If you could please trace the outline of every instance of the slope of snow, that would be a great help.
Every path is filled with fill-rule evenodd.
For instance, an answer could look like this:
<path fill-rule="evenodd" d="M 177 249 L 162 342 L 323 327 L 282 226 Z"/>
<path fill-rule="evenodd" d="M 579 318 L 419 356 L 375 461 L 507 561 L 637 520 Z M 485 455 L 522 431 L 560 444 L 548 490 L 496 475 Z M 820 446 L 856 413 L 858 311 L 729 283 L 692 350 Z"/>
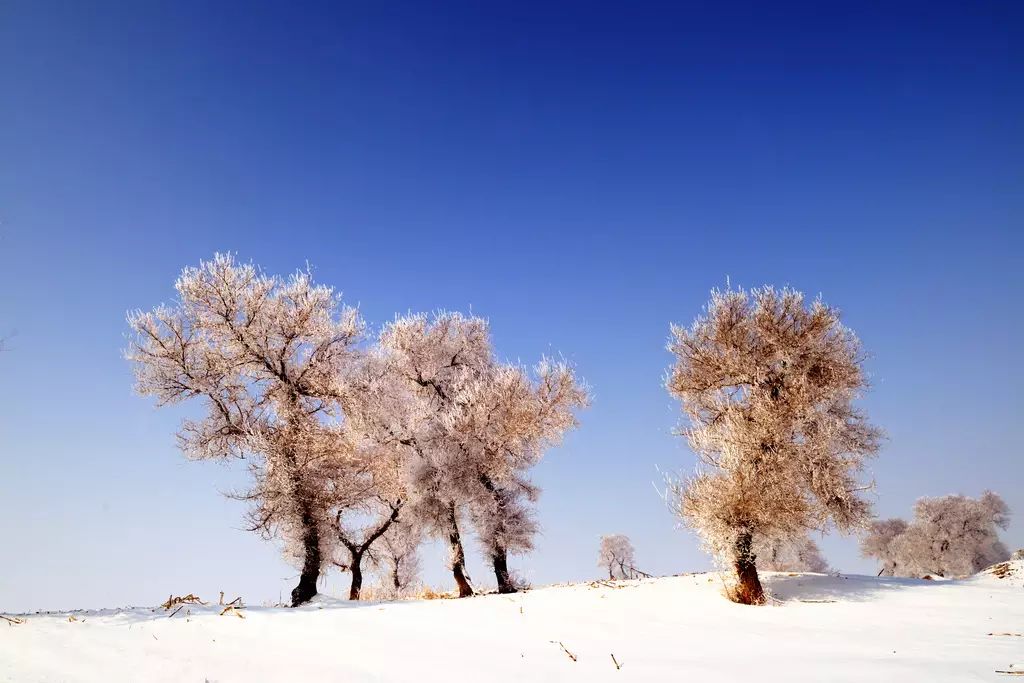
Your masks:
<path fill-rule="evenodd" d="M 1024 608 L 1024 562 L 1016 562 L 1002 579 L 989 572 L 964 581 L 932 581 L 849 576 L 771 574 L 765 582 L 775 598 L 768 607 L 732 605 L 721 596 L 721 577 L 712 573 L 608 584 L 603 582 L 543 588 L 512 596 L 484 596 L 469 599 L 356 604 L 327 600 L 299 609 L 245 608 L 245 618 L 219 614 L 220 607 L 190 607 L 169 618 L 167 611 L 144 608 L 24 616 L 25 623 L 7 626 L 0 619 L 0 681 L 254 681 L 317 680 L 346 681 L 562 681 L 688 680 L 693 681 L 989 681 L 1007 678 L 997 672 L 1024 668 L 1024 636 Z"/>

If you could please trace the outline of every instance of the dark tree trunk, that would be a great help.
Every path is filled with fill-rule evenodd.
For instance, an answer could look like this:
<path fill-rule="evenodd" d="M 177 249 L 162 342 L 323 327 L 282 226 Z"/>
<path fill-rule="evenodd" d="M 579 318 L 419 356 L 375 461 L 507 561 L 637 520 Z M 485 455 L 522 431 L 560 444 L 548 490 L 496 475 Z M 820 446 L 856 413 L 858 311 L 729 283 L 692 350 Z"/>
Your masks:
<path fill-rule="evenodd" d="M 317 594 L 317 584 L 320 573 L 322 559 L 320 549 L 319 535 L 317 527 L 311 513 L 306 509 L 302 514 L 304 560 L 299 582 L 291 593 L 292 607 L 296 607 L 309 601 Z"/>
<path fill-rule="evenodd" d="M 507 561 L 507 554 L 506 549 L 500 546 L 496 546 L 492 552 L 492 560 L 498 587 L 498 592 L 504 594 L 513 593 L 518 592 L 511 579 L 508 568 Z"/>
<path fill-rule="evenodd" d="M 499 593 L 515 593 L 516 589 L 511 580 L 507 564 L 507 549 L 499 542 L 495 540 L 492 544 L 491 559 L 497 582 Z M 494 484 L 489 477 L 481 473 L 478 479 L 484 487 L 492 496 L 496 505 L 496 538 L 500 538 L 504 528 L 507 500 L 507 495 Z"/>
<path fill-rule="evenodd" d="M 465 555 L 459 530 L 455 506 L 450 504 L 448 517 L 449 533 L 449 541 L 452 558 L 452 572 L 459 591 L 459 597 L 467 597 L 475 594 L 469 581 L 465 569 Z"/>
<path fill-rule="evenodd" d="M 350 562 L 348 567 L 352 575 L 349 597 L 350 600 L 359 600 L 363 578 L 361 563 L 364 555 L 368 550 L 390 527 L 397 519 L 402 505 L 401 501 L 391 504 L 391 514 L 386 518 L 359 544 L 347 537 L 341 526 L 341 510 L 336 515 L 336 531 L 338 538 L 350 554 Z"/>
<path fill-rule="evenodd" d="M 392 569 L 392 577 L 393 585 L 397 593 L 402 587 L 400 579 L 399 570 L 399 565 L 396 561 Z"/>
<path fill-rule="evenodd" d="M 733 592 L 733 598 L 737 603 L 752 605 L 757 605 L 765 603 L 765 598 L 756 567 L 756 556 L 753 552 L 753 540 L 751 532 L 743 532 L 737 539 L 735 547 L 736 555 L 734 568 L 739 582 Z"/>
<path fill-rule="evenodd" d="M 363 578 L 361 567 L 361 563 L 363 555 L 362 552 L 353 552 L 350 565 L 351 577 L 352 575 L 349 595 L 349 599 L 356 601 L 360 599 L 360 595 Z"/>

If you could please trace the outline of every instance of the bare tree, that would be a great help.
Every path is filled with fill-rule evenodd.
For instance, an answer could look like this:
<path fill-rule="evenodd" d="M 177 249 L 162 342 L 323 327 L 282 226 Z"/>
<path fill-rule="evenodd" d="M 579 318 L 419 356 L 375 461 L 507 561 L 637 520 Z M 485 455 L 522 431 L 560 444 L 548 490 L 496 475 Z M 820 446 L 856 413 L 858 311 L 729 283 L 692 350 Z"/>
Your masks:
<path fill-rule="evenodd" d="M 602 536 L 599 550 L 597 566 L 607 570 L 609 579 L 630 579 L 635 578 L 636 572 L 634 567 L 635 563 L 634 549 L 628 537 L 622 534 L 615 534 Z"/>
<path fill-rule="evenodd" d="M 341 418 L 337 399 L 349 368 L 358 359 L 363 323 L 355 310 L 344 306 L 330 287 L 314 284 L 309 273 L 299 272 L 287 279 L 262 274 L 252 265 L 236 263 L 230 255 L 219 255 L 195 268 L 185 268 L 177 282 L 178 304 L 130 314 L 128 320 L 135 335 L 126 354 L 135 367 L 137 391 L 167 405 L 197 398 L 207 407 L 204 418 L 183 421 L 178 443 L 188 457 L 198 459 L 245 458 L 256 480 L 252 490 L 239 496 L 253 502 L 252 528 L 268 536 L 281 532 L 301 567 L 300 581 L 292 593 L 292 605 L 303 604 L 316 594 L 318 576 L 331 555 L 333 510 L 351 496 L 361 497 L 359 482 L 349 476 L 359 470 L 339 426 Z"/>
<path fill-rule="evenodd" d="M 766 287 L 748 292 L 742 290 L 714 291 L 706 312 L 688 328 L 673 326 L 669 349 L 676 359 L 667 381 L 668 392 L 679 399 L 688 422 L 682 432 L 699 457 L 702 469 L 686 482 L 669 482 L 675 511 L 702 536 L 706 548 L 722 563 L 731 565 L 738 581 L 731 597 L 742 604 L 762 604 L 764 596 L 756 565 L 758 543 L 798 539 L 811 530 L 834 526 L 843 532 L 861 527 L 869 517 L 869 504 L 860 493 L 869 487 L 857 479 L 867 459 L 878 451 L 880 433 L 853 404 L 866 387 L 861 346 L 851 331 L 841 325 L 838 312 L 818 300 L 807 306 L 801 293 Z"/>
<path fill-rule="evenodd" d="M 785 541 L 777 540 L 765 543 L 759 543 L 755 549 L 761 569 L 769 571 L 790 572 L 803 572 L 826 573 L 830 571 L 829 566 L 816 542 L 807 536 Z"/>
<path fill-rule="evenodd" d="M 951 495 L 935 498 L 920 498 L 915 505 L 913 523 L 907 524 L 901 520 L 888 520 L 874 524 L 861 543 L 862 554 L 867 557 L 875 557 L 883 562 L 882 573 L 899 576 L 920 576 L 929 574 L 956 577 L 970 575 L 994 563 L 1008 559 L 1011 553 L 998 538 L 998 529 L 1007 529 L 1009 522 L 1009 508 L 1000 496 L 988 490 L 979 498 L 974 499 L 961 495 Z"/>

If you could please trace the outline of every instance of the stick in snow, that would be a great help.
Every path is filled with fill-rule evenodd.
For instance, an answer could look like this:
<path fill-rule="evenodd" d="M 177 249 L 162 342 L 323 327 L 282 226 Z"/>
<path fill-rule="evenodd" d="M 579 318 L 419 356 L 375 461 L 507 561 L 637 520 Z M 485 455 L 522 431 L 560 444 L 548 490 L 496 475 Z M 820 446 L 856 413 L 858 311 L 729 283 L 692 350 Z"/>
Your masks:
<path fill-rule="evenodd" d="M 550 642 L 559 644 L 563 650 L 573 662 L 577 662 L 577 656 L 568 650 L 565 646 L 561 641 L 550 641 Z"/>
<path fill-rule="evenodd" d="M 616 659 L 613 653 L 612 652 L 611 657 L 611 658 L 616 667 L 617 670 L 621 670 L 622 666 Z"/>

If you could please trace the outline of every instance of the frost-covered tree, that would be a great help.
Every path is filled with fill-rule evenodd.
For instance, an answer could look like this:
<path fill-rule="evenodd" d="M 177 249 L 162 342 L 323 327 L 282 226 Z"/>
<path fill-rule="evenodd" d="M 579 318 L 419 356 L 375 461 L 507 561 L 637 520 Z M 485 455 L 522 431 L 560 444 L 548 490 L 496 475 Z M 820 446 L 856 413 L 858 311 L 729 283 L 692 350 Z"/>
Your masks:
<path fill-rule="evenodd" d="M 968 576 L 994 563 L 1009 559 L 1010 552 L 998 538 L 998 529 L 1007 529 L 1009 522 L 1009 508 L 1000 496 L 988 490 L 978 499 L 957 495 L 918 499 L 914 509 L 914 520 L 909 524 L 896 519 L 875 523 L 862 541 L 861 550 L 866 557 L 875 557 L 883 562 L 882 573 L 899 576 L 913 576 L 934 575 L 946 577 Z"/>
<path fill-rule="evenodd" d="M 634 549 L 628 537 L 622 534 L 614 534 L 601 537 L 597 566 L 607 571 L 609 579 L 631 579 L 635 577 L 635 560 Z"/>
<path fill-rule="evenodd" d="M 807 305 L 801 293 L 767 287 L 746 292 L 742 290 L 714 291 L 706 312 L 688 328 L 673 326 L 669 350 L 676 356 L 667 381 L 668 391 L 680 401 L 688 421 L 682 432 L 702 464 L 697 474 L 685 482 L 669 482 L 675 509 L 684 521 L 701 535 L 706 548 L 722 563 L 732 565 L 738 582 L 731 596 L 740 603 L 755 604 L 765 601 L 756 566 L 758 544 L 790 541 L 833 525 L 843 532 L 863 526 L 869 517 L 869 504 L 860 493 L 869 487 L 858 480 L 866 460 L 877 452 L 881 434 L 853 404 L 866 387 L 861 346 L 854 334 L 840 323 L 839 312 L 819 301 Z"/>
<path fill-rule="evenodd" d="M 245 458 L 254 476 L 254 488 L 239 497 L 252 501 L 252 529 L 269 536 L 280 532 L 301 568 L 300 581 L 292 593 L 293 606 L 313 598 L 321 570 L 329 561 L 334 541 L 332 511 L 361 498 L 360 471 L 341 428 L 338 399 L 351 366 L 358 362 L 363 323 L 355 310 L 342 305 L 339 296 L 329 287 L 315 284 L 308 273 L 300 272 L 288 278 L 266 275 L 250 264 L 237 264 L 231 256 L 219 254 L 197 267 L 184 269 L 176 284 L 178 303 L 128 315 L 134 337 L 125 355 L 134 363 L 137 390 L 164 405 L 195 399 L 206 407 L 204 417 L 184 420 L 178 435 L 179 445 L 188 457 L 198 459 Z"/>
<path fill-rule="evenodd" d="M 466 572 L 462 523 L 468 515 L 492 563 L 501 593 L 515 590 L 507 565 L 508 553 L 530 550 L 536 527 L 529 506 L 538 493 L 527 477 L 528 469 L 576 423 L 574 411 L 586 404 L 587 394 L 567 365 L 542 361 L 532 378 L 524 369 L 496 361 L 487 324 L 483 319 L 444 312 L 434 316 L 410 315 L 385 326 L 379 341 L 387 376 L 399 379 L 387 384 L 389 393 L 400 393 L 408 410 L 399 427 L 384 428 L 414 454 L 407 469 L 410 509 L 419 527 L 449 542 L 451 567 L 461 596 L 474 593 Z"/>
<path fill-rule="evenodd" d="M 450 563 L 460 596 L 473 595 L 473 590 L 466 570 L 462 523 L 470 475 L 457 439 L 453 438 L 449 425 L 455 402 L 465 387 L 490 370 L 493 361 L 485 322 L 477 318 L 465 318 L 457 314 L 441 314 L 431 320 L 422 314 L 398 318 L 384 328 L 379 338 L 380 366 L 378 389 L 384 400 L 401 407 L 393 411 L 397 418 L 382 421 L 377 427 L 381 441 L 389 439 L 411 452 L 406 475 L 410 494 L 409 511 L 420 528 L 447 541 L 450 551 Z"/>
<path fill-rule="evenodd" d="M 530 505 L 537 500 L 540 490 L 529 481 L 528 472 L 543 456 L 547 449 L 559 443 L 564 433 L 577 425 L 575 412 L 587 405 L 588 395 L 567 364 L 542 361 L 531 376 L 524 368 L 511 365 L 495 365 L 485 379 L 478 380 L 465 389 L 452 416 L 451 427 L 470 473 L 471 490 L 466 491 L 470 515 L 487 557 L 493 568 L 500 594 L 515 592 L 516 586 L 508 567 L 508 554 L 531 551 L 537 528 Z"/>
<path fill-rule="evenodd" d="M 412 524 L 397 520 L 382 537 L 373 556 L 374 567 L 381 575 L 382 594 L 396 598 L 404 596 L 414 587 L 418 580 L 420 567 L 419 548 L 422 542 L 421 531 Z"/>
<path fill-rule="evenodd" d="M 375 546 L 398 519 L 402 506 L 400 502 L 392 502 L 380 497 L 377 502 L 364 516 L 370 518 L 362 524 L 345 519 L 344 511 L 337 512 L 335 530 L 343 552 L 342 559 L 335 560 L 336 567 L 351 573 L 351 579 L 349 600 L 360 600 L 363 581 L 363 559 L 368 559 L 371 566 L 376 563 Z"/>
<path fill-rule="evenodd" d="M 829 566 L 816 542 L 807 536 L 785 541 L 777 540 L 759 543 L 755 548 L 760 569 L 769 571 L 790 572 L 805 572 L 826 573 L 830 571 Z"/>
<path fill-rule="evenodd" d="M 863 557 L 873 557 L 883 563 L 878 575 L 895 576 L 902 570 L 894 541 L 904 533 L 909 526 L 905 520 L 896 518 L 872 521 L 861 541 L 861 552 Z"/>

